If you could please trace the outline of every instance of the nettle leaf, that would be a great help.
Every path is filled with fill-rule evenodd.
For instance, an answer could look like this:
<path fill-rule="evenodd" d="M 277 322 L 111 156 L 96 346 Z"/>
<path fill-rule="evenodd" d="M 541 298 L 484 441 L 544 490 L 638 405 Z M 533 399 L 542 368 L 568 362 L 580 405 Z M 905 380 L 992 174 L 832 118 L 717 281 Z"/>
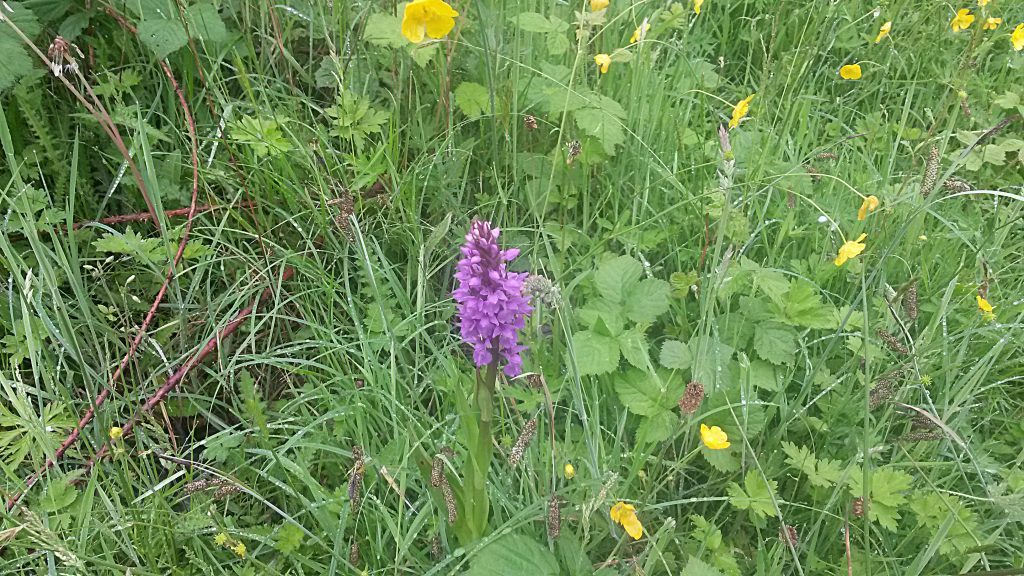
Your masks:
<path fill-rule="evenodd" d="M 751 511 L 756 517 L 763 518 L 777 515 L 777 510 L 772 498 L 777 489 L 777 482 L 773 480 L 767 481 L 757 469 L 751 469 L 746 474 L 742 488 L 734 482 L 730 484 L 727 490 L 731 505 L 738 509 Z"/>
<path fill-rule="evenodd" d="M 764 361 L 755 359 L 750 364 L 748 371 L 749 382 L 756 387 L 772 391 L 777 391 L 781 389 L 783 384 L 781 371 Z"/>
<path fill-rule="evenodd" d="M 635 322 L 642 323 L 652 323 L 662 314 L 669 310 L 669 296 L 672 288 L 669 283 L 661 279 L 649 278 L 643 280 L 629 291 L 625 303 L 625 312 L 627 317 Z"/>
<path fill-rule="evenodd" d="M 637 430 L 637 441 L 639 445 L 655 444 L 664 441 L 670 437 L 679 424 L 679 418 L 676 413 L 668 410 L 663 410 L 649 417 L 644 418 Z"/>
<path fill-rule="evenodd" d="M 188 42 L 188 36 L 184 27 L 180 21 L 168 18 L 143 20 L 138 26 L 138 37 L 147 48 L 155 55 L 158 60 L 162 60 L 172 53 L 185 46 Z"/>
<path fill-rule="evenodd" d="M 754 334 L 754 348 L 760 358 L 777 365 L 794 363 L 797 345 L 797 337 L 796 330 L 789 326 L 774 322 L 765 322 L 758 325 Z"/>
<path fill-rule="evenodd" d="M 668 340 L 663 343 L 659 360 L 664 367 L 677 370 L 684 370 L 689 368 L 692 363 L 692 357 L 689 349 L 685 343 L 674 340 Z"/>
<path fill-rule="evenodd" d="M 404 46 L 409 42 L 401 35 L 401 22 L 396 16 L 389 14 L 379 13 L 375 13 L 370 15 L 367 19 L 363 34 L 364 39 L 375 46 L 391 48 L 399 48 Z"/>
<path fill-rule="evenodd" d="M 519 576 L 526 574 L 533 576 L 558 576 L 560 570 L 557 559 L 546 547 L 525 536 L 516 534 L 507 534 L 486 545 L 475 554 L 470 562 L 470 568 L 465 572 L 465 576 Z"/>
<path fill-rule="evenodd" d="M 490 98 L 487 88 L 477 83 L 471 82 L 463 82 L 458 86 L 454 92 L 455 102 L 459 109 L 467 116 L 471 118 L 476 118 L 480 116 L 485 112 L 490 110 Z"/>
<path fill-rule="evenodd" d="M 614 303 L 621 303 L 625 301 L 627 296 L 639 282 L 643 271 L 642 263 L 629 256 L 621 256 L 602 263 L 598 266 L 594 276 L 596 287 L 603 298 Z"/>
<path fill-rule="evenodd" d="M 643 416 L 653 416 L 673 408 L 686 389 L 680 377 L 664 377 L 659 374 L 632 369 L 615 380 L 615 389 L 620 400 L 632 413 Z"/>
<path fill-rule="evenodd" d="M 599 334 L 593 331 L 586 330 L 577 332 L 573 336 L 573 350 L 575 354 L 576 362 L 580 375 L 598 375 L 611 372 L 618 367 L 620 352 L 616 338 Z"/>
<path fill-rule="evenodd" d="M 211 43 L 220 43 L 229 39 L 228 31 L 215 6 L 208 2 L 202 2 L 185 8 L 185 18 L 189 25 L 189 31 L 193 37 Z"/>
<path fill-rule="evenodd" d="M 762 291 L 773 301 L 777 303 L 781 303 L 784 296 L 790 288 L 790 283 L 785 274 L 778 270 L 758 267 L 758 269 L 753 272 L 752 279 L 755 289 Z"/>
<path fill-rule="evenodd" d="M 632 365 L 637 368 L 643 369 L 647 369 L 649 365 L 648 350 L 648 345 L 645 333 L 647 327 L 638 325 L 621 333 L 618 338 L 618 344 L 623 357 Z"/>

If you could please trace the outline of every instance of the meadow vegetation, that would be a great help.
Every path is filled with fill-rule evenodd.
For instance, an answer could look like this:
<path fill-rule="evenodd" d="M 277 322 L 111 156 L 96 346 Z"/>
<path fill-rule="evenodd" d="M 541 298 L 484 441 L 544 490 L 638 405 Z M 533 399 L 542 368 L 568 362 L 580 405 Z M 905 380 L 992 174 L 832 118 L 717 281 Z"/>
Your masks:
<path fill-rule="evenodd" d="M 1007 0 L 883 0 L 636 0 L 506 1 L 0 0 L 0 558 L 0 574 L 333 574 L 611 575 L 1024 574 L 1024 83 L 1024 3 Z"/>

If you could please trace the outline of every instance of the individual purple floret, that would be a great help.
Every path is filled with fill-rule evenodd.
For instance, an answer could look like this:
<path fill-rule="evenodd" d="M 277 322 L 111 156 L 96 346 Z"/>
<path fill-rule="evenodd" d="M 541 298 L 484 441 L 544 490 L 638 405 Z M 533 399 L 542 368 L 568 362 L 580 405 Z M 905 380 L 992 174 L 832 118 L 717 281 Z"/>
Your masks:
<path fill-rule="evenodd" d="M 522 291 L 523 283 L 529 274 L 506 271 L 506 263 L 518 257 L 519 249 L 501 250 L 497 242 L 500 232 L 487 221 L 473 220 L 461 250 L 463 258 L 458 262 L 455 277 L 459 285 L 452 294 L 457 303 L 458 316 L 461 323 L 461 335 L 465 342 L 473 346 L 473 360 L 478 367 L 485 367 L 497 360 L 494 355 L 498 353 L 505 363 L 504 372 L 509 376 L 517 376 L 521 371 L 521 352 L 526 348 L 518 343 L 518 330 L 524 329 L 526 319 L 532 311 L 528 298 Z"/>

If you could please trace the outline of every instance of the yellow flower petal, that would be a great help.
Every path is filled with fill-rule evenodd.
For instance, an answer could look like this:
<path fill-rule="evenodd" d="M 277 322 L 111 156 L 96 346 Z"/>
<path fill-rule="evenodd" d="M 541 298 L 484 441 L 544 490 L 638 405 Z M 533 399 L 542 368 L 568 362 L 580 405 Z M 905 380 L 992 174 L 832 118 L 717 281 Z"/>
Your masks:
<path fill-rule="evenodd" d="M 979 295 L 976 296 L 977 301 L 977 305 L 980 312 L 987 313 L 991 313 L 995 309 L 991 305 L 986 299 Z"/>
<path fill-rule="evenodd" d="M 630 44 L 640 41 L 644 40 L 650 27 L 650 25 L 647 18 L 645 18 L 641 25 L 636 29 L 630 39 Z"/>
<path fill-rule="evenodd" d="M 621 523 L 626 532 L 635 540 L 639 540 L 643 534 L 643 528 L 641 523 L 635 513 L 630 513 Z"/>
<path fill-rule="evenodd" d="M 1024 50 L 1024 23 L 1017 25 L 1011 36 L 1011 42 L 1015 51 L 1019 51 Z"/>
<path fill-rule="evenodd" d="M 110 440 L 114 441 L 118 441 L 122 439 L 123 435 L 123 428 L 116 426 L 110 428 L 109 432 L 109 436 Z"/>
<path fill-rule="evenodd" d="M 737 103 L 733 110 L 732 117 L 729 124 L 730 129 L 737 127 L 742 119 L 748 114 L 751 101 L 756 94 L 751 94 L 746 98 Z"/>
<path fill-rule="evenodd" d="M 718 426 L 709 427 L 702 423 L 700 427 L 700 432 L 702 441 L 707 448 L 714 450 L 720 450 L 728 448 L 731 444 L 726 433 Z"/>
<path fill-rule="evenodd" d="M 624 503 L 626 502 L 619 501 L 610 509 L 610 516 L 613 521 L 619 523 L 628 515 L 633 513 L 636 509 L 631 505 Z"/>
<path fill-rule="evenodd" d="M 981 7 L 988 5 L 991 0 L 978 0 L 978 5 Z"/>
<path fill-rule="evenodd" d="M 575 468 L 572 463 L 566 463 L 564 466 L 564 476 L 567 480 L 571 480 L 575 476 L 576 472 Z"/>
<path fill-rule="evenodd" d="M 883 39 L 888 36 L 890 32 L 892 27 L 892 21 L 887 21 L 881 26 L 877 36 L 874 42 L 877 44 Z"/>
<path fill-rule="evenodd" d="M 841 78 L 849 80 L 859 80 L 862 76 L 862 71 L 859 64 L 852 64 L 848 65 L 841 66 L 839 73 Z"/>
<path fill-rule="evenodd" d="M 705 0 L 694 0 L 694 10 L 695 14 L 700 15 L 702 6 Z"/>
<path fill-rule="evenodd" d="M 997 29 L 999 25 L 1003 22 L 1002 18 L 989 17 L 985 21 L 983 25 L 983 30 L 993 30 Z"/>
<path fill-rule="evenodd" d="M 594 58 L 595 63 L 599 66 L 601 74 L 607 73 L 610 65 L 612 61 L 610 56 L 607 54 L 597 54 Z"/>
<path fill-rule="evenodd" d="M 451 6 L 442 0 L 414 0 L 407 4 L 403 12 L 402 31 L 403 36 L 412 43 L 421 43 L 427 35 L 435 39 L 444 38 L 454 27 L 454 18 L 460 15 Z"/>
<path fill-rule="evenodd" d="M 610 4 L 610 0 L 590 0 L 590 7 L 593 12 L 597 12 L 606 9 Z"/>
<path fill-rule="evenodd" d="M 866 234 L 861 234 L 855 241 L 846 241 L 840 248 L 837 256 L 834 262 L 835 266 L 841 266 L 848 260 L 857 256 L 864 251 L 867 245 L 862 242 L 866 238 Z"/>
<path fill-rule="evenodd" d="M 865 198 L 861 206 L 858 211 L 858 220 L 863 222 L 869 212 L 873 212 L 879 205 L 879 200 L 876 196 L 872 195 Z"/>
<path fill-rule="evenodd" d="M 950 25 L 954 33 L 965 30 L 971 26 L 975 19 L 974 15 L 970 13 L 970 9 L 965 8 L 959 10 L 954 18 L 951 20 Z"/>

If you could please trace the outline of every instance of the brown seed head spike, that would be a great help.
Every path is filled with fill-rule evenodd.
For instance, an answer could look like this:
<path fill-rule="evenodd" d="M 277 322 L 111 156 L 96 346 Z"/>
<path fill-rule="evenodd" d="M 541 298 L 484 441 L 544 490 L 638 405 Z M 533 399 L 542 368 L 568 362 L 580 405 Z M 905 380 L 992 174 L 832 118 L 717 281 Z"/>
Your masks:
<path fill-rule="evenodd" d="M 352 511 L 357 512 L 361 505 L 361 490 L 364 471 L 364 454 L 361 446 L 357 445 L 352 447 L 352 451 L 354 462 L 350 474 L 347 494 Z"/>
<path fill-rule="evenodd" d="M 916 321 L 919 313 L 918 302 L 917 279 L 911 281 L 904 294 L 903 299 L 903 307 L 908 319 L 912 322 Z"/>
<path fill-rule="evenodd" d="M 695 380 L 688 382 L 683 396 L 679 399 L 678 403 L 681 413 L 685 416 L 693 415 L 700 407 L 703 401 L 705 395 L 705 391 L 703 385 Z"/>
<path fill-rule="evenodd" d="M 863 517 L 867 511 L 870 504 L 870 500 L 860 497 L 854 499 L 851 506 L 851 510 L 852 514 L 856 517 Z"/>
<path fill-rule="evenodd" d="M 526 448 L 532 439 L 536 432 L 537 426 L 537 418 L 532 418 L 525 425 L 512 449 L 509 459 L 509 465 L 514 468 L 518 466 L 522 459 Z"/>
<path fill-rule="evenodd" d="M 939 169 L 940 159 L 939 151 L 938 147 L 933 146 L 930 151 L 928 159 L 926 163 L 925 173 L 921 187 L 921 194 L 926 199 L 931 193 L 934 190 Z"/>
<path fill-rule="evenodd" d="M 780 527 L 778 536 L 780 541 L 792 547 L 796 547 L 798 544 L 798 533 L 796 527 L 786 524 Z"/>
<path fill-rule="evenodd" d="M 560 500 L 556 494 L 553 494 L 549 500 L 547 520 L 547 529 L 549 538 L 553 540 L 557 539 L 560 533 L 561 518 L 560 505 Z"/>
<path fill-rule="evenodd" d="M 896 336 L 883 329 L 878 329 L 877 334 L 882 341 L 893 351 L 904 356 L 909 354 L 909 349 L 898 340 Z"/>

